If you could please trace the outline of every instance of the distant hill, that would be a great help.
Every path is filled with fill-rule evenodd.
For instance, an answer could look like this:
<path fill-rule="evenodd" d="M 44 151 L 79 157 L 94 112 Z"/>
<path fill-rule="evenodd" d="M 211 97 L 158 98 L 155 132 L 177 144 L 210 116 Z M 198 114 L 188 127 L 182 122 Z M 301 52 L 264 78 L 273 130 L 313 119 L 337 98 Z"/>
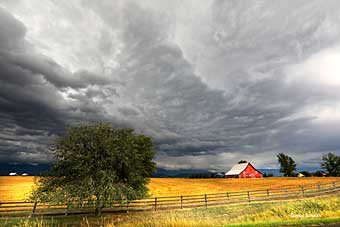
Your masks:
<path fill-rule="evenodd" d="M 213 172 L 205 169 L 195 169 L 175 170 L 165 170 L 167 169 L 158 168 L 156 173 L 151 176 L 157 178 L 161 177 L 180 178 L 185 178 L 191 176 L 189 175 L 198 174 L 208 174 Z M 280 170 L 278 169 L 258 169 L 263 173 L 269 174 L 270 173 L 274 175 L 272 176 L 281 176 Z M 303 167 L 301 168 L 297 168 L 297 172 L 306 171 L 310 172 L 314 172 L 320 170 L 320 168 L 310 167 Z"/>
<path fill-rule="evenodd" d="M 281 176 L 280 170 L 278 169 L 257 169 L 260 171 L 264 174 L 273 174 L 273 176 Z"/>
<path fill-rule="evenodd" d="M 49 170 L 51 168 L 51 164 L 41 164 L 21 163 L 0 163 L 0 175 L 4 176 L 8 176 L 10 172 L 14 172 L 20 175 L 26 172 L 28 175 L 35 176 L 40 175 L 45 172 Z M 151 176 L 154 177 L 164 177 L 179 178 L 188 177 L 193 174 L 206 173 L 210 173 L 208 170 L 200 169 L 175 170 L 168 170 L 160 168 L 158 168 L 156 172 Z"/>
<path fill-rule="evenodd" d="M 184 178 L 188 177 L 193 174 L 203 174 L 212 173 L 208 170 L 202 169 L 194 169 L 176 170 L 168 170 L 160 168 L 157 168 L 156 173 L 155 173 L 150 177 L 161 178 L 167 178 L 165 177 L 174 178 Z"/>
<path fill-rule="evenodd" d="M 5 176 L 9 175 L 9 173 L 14 172 L 20 175 L 24 173 L 35 176 L 40 175 L 50 169 L 51 164 L 41 164 L 19 163 L 0 163 L 0 175 Z M 195 174 L 210 174 L 213 172 L 205 169 L 191 169 L 169 170 L 161 168 L 157 168 L 157 171 L 151 176 L 157 178 L 167 178 L 165 177 L 174 178 L 185 178 Z M 267 174 L 271 173 L 275 176 L 281 176 L 279 169 L 258 169 L 263 173 Z M 319 168 L 314 168 L 306 167 L 304 168 L 298 168 L 298 172 L 302 171 L 306 171 L 313 172 L 320 170 Z"/>
<path fill-rule="evenodd" d="M 160 168 L 158 168 L 156 173 L 151 176 L 154 177 L 159 178 L 161 177 L 166 178 L 164 177 L 177 178 L 185 178 L 191 176 L 189 175 L 198 174 L 207 174 L 212 173 L 211 171 L 204 169 L 195 169 L 175 170 L 168 170 Z M 266 173 L 267 174 L 272 173 L 274 177 L 275 176 L 281 176 L 279 169 L 259 169 L 262 173 Z"/>
<path fill-rule="evenodd" d="M 282 175 L 280 171 L 280 169 L 259 169 L 263 174 L 265 173 L 267 174 L 272 173 L 274 177 L 275 176 L 280 176 Z M 297 168 L 297 171 L 296 172 L 306 171 L 310 172 L 314 172 L 322 170 L 320 168 L 310 167 L 300 167 L 302 168 Z"/>
<path fill-rule="evenodd" d="M 51 165 L 52 164 L 39 164 L 21 163 L 0 163 L 0 175 L 5 176 L 9 175 L 9 173 L 14 172 L 18 174 L 19 175 L 23 175 L 21 174 L 26 173 L 29 175 L 35 176 L 40 175 L 50 169 Z"/>

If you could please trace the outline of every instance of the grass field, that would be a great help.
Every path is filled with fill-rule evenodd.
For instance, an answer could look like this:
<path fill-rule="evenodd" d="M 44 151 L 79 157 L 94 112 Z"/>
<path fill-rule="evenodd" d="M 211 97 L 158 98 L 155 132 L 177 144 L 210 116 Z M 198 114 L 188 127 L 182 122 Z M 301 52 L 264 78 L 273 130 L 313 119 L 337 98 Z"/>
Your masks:
<path fill-rule="evenodd" d="M 297 186 L 332 182 L 340 179 L 340 178 L 334 178 L 328 177 L 326 178 L 274 178 L 252 179 L 195 179 L 173 178 L 154 178 L 150 179 L 149 187 L 150 191 L 150 196 L 162 196 L 183 195 L 200 194 L 220 192 L 225 192 L 262 189 L 286 187 L 287 186 Z M 0 178 L 0 201 L 16 200 L 17 201 L 24 200 L 29 193 L 34 183 L 34 177 L 28 176 L 4 176 Z"/>

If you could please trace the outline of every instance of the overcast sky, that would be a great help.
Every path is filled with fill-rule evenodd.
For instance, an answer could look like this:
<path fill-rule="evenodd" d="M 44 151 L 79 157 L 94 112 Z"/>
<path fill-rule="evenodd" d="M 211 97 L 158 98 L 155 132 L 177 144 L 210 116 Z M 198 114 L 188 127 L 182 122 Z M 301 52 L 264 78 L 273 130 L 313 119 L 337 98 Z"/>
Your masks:
<path fill-rule="evenodd" d="M 224 170 L 241 159 L 252 161 L 259 168 L 276 168 L 277 164 L 276 153 L 281 152 L 289 154 L 296 160 L 299 166 L 318 167 L 323 154 L 329 152 L 340 153 L 340 0 L 283 0 L 277 1 L 213 0 L 165 0 L 122 1 L 118 0 L 0 0 L 0 162 L 23 162 L 40 163 L 52 160 L 47 148 L 67 125 L 79 122 L 109 122 L 118 127 L 131 127 L 154 138 L 158 153 L 155 159 L 159 167 L 171 169 L 203 168 Z"/>

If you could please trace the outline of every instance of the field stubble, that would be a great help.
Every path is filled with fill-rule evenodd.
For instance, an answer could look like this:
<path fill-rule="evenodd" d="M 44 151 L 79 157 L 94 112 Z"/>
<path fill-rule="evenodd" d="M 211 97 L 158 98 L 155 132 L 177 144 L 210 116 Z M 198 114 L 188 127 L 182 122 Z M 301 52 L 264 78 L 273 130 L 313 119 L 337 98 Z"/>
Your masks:
<path fill-rule="evenodd" d="M 280 188 L 292 186 L 298 186 L 327 183 L 340 180 L 340 178 L 334 178 L 330 177 L 324 178 L 292 178 L 272 177 L 274 178 L 252 179 L 218 179 L 214 178 L 208 179 L 197 179 L 175 178 L 151 178 L 148 186 L 150 190 L 150 196 L 155 197 L 200 194 L 205 194 L 223 192 L 229 192 L 275 188 Z M 0 201 L 20 201 L 25 200 L 33 187 L 35 178 L 31 176 L 4 176 L 0 178 Z"/>

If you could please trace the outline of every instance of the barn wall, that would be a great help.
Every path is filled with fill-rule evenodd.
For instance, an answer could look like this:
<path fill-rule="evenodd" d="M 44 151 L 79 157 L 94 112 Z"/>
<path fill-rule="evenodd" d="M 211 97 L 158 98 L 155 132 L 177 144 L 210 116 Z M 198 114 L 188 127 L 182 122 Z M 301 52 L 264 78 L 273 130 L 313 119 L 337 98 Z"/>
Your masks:
<path fill-rule="evenodd" d="M 256 170 L 256 169 L 251 166 L 253 165 L 248 165 L 244 171 L 242 172 L 241 173 L 239 177 L 242 178 L 261 178 L 263 177 L 261 173 Z"/>

